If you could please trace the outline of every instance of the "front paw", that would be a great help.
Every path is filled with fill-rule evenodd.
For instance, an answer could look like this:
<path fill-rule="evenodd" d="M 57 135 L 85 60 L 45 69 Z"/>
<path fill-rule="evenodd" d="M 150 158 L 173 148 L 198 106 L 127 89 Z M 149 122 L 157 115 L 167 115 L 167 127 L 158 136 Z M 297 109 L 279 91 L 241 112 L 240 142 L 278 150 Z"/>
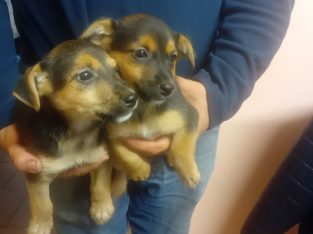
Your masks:
<path fill-rule="evenodd" d="M 30 224 L 27 231 L 28 234 L 50 234 L 53 224 L 52 217 L 51 217 L 46 220 L 31 220 Z"/>
<path fill-rule="evenodd" d="M 150 175 L 151 171 L 151 166 L 148 162 L 144 161 L 141 161 L 140 164 L 137 164 L 136 167 L 130 168 L 127 170 L 127 174 L 130 179 L 136 181 L 142 181 L 148 179 Z"/>
<path fill-rule="evenodd" d="M 169 157 L 171 156 L 167 157 L 168 164 L 175 169 L 175 170 L 181 178 L 186 185 L 191 188 L 195 188 L 199 183 L 201 178 L 196 162 L 192 160 L 189 159 L 194 157 L 188 157 L 184 158 L 180 157 Z"/>
<path fill-rule="evenodd" d="M 186 172 L 180 173 L 180 175 L 182 179 L 187 186 L 191 188 L 195 188 L 199 183 L 201 178 L 200 174 L 196 166 L 195 168 L 191 170 Z"/>
<path fill-rule="evenodd" d="M 102 224 L 106 222 L 111 218 L 113 214 L 115 209 L 113 204 L 112 201 L 112 200 L 108 201 L 102 201 L 98 202 L 94 201 L 91 202 L 90 213 L 91 216 L 94 221 L 98 224 Z"/>

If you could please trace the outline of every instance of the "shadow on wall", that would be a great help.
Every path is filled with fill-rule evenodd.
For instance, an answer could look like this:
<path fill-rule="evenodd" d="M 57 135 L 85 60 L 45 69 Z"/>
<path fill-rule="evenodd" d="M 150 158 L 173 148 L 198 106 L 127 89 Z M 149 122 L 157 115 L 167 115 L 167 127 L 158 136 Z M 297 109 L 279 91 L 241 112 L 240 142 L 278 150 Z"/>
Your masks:
<path fill-rule="evenodd" d="M 273 124 L 274 129 L 271 133 L 267 132 L 264 136 L 266 135 L 266 139 L 267 145 L 263 146 L 264 150 L 259 152 L 258 160 L 250 173 L 246 178 L 249 178 L 242 185 L 241 189 L 238 193 L 238 197 L 234 200 L 233 205 L 230 209 L 229 215 L 226 218 L 225 224 L 220 233 L 227 234 L 240 233 L 240 230 L 234 231 L 234 227 L 240 228 L 243 224 L 246 218 L 268 183 L 280 165 L 300 136 L 307 125 L 309 120 L 307 116 L 305 117 L 287 122 Z M 271 128 L 268 125 L 264 127 Z M 262 138 L 262 135 L 258 136 Z"/>

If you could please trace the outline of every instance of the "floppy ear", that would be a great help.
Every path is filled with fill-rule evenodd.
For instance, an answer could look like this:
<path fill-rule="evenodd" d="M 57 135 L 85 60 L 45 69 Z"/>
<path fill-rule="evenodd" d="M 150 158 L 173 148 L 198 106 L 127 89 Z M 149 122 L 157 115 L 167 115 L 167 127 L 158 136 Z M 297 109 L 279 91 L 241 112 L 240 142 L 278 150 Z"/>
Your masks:
<path fill-rule="evenodd" d="M 79 38 L 82 39 L 86 39 L 97 45 L 99 45 L 105 48 L 106 48 L 108 44 L 108 40 L 110 40 L 110 37 L 113 33 L 114 20 L 113 20 L 109 18 L 104 18 L 95 21 L 83 32 Z"/>
<path fill-rule="evenodd" d="M 177 33 L 175 34 L 176 40 L 176 44 L 178 51 L 178 59 L 187 57 L 189 62 L 192 66 L 194 69 L 195 65 L 195 53 L 192 44 L 188 38 L 181 34 Z"/>
<path fill-rule="evenodd" d="M 19 100 L 32 108 L 37 111 L 39 111 L 40 107 L 40 87 L 42 83 L 46 80 L 47 80 L 47 73 L 43 72 L 41 69 L 39 64 L 36 64 L 36 65 L 28 69 L 23 76 L 19 81 L 14 91 L 13 90 L 13 95 Z"/>

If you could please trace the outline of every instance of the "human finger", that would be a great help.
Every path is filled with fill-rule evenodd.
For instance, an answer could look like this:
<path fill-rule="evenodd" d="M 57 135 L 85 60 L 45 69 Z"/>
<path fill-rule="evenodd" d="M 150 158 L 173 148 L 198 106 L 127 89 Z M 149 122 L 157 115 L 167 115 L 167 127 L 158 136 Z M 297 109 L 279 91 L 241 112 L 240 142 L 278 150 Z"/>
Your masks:
<path fill-rule="evenodd" d="M 139 138 L 134 137 L 130 138 L 127 138 L 123 139 L 123 140 L 127 147 L 145 156 L 156 156 L 161 154 L 168 150 L 169 146 L 170 146 L 171 138 L 168 136 L 160 136 L 160 137 L 150 140 Z"/>
<path fill-rule="evenodd" d="M 42 170 L 42 166 L 40 160 L 35 156 L 28 152 L 23 146 L 16 144 L 9 146 L 8 153 L 16 167 L 21 171 L 29 173 L 40 173 Z"/>

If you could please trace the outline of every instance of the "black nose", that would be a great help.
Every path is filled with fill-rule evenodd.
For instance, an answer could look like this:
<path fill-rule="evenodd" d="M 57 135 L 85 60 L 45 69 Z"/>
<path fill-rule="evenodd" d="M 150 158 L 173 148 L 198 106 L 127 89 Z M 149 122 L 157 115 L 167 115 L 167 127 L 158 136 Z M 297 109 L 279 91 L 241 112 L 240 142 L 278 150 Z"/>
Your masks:
<path fill-rule="evenodd" d="M 171 95 L 174 89 L 174 86 L 171 84 L 160 84 L 160 93 L 164 96 L 166 97 Z"/>
<path fill-rule="evenodd" d="M 136 103 L 137 103 L 137 99 L 138 99 L 137 95 L 133 94 L 128 96 L 127 96 L 123 98 L 123 100 L 124 102 L 127 107 L 131 108 L 135 107 Z"/>

